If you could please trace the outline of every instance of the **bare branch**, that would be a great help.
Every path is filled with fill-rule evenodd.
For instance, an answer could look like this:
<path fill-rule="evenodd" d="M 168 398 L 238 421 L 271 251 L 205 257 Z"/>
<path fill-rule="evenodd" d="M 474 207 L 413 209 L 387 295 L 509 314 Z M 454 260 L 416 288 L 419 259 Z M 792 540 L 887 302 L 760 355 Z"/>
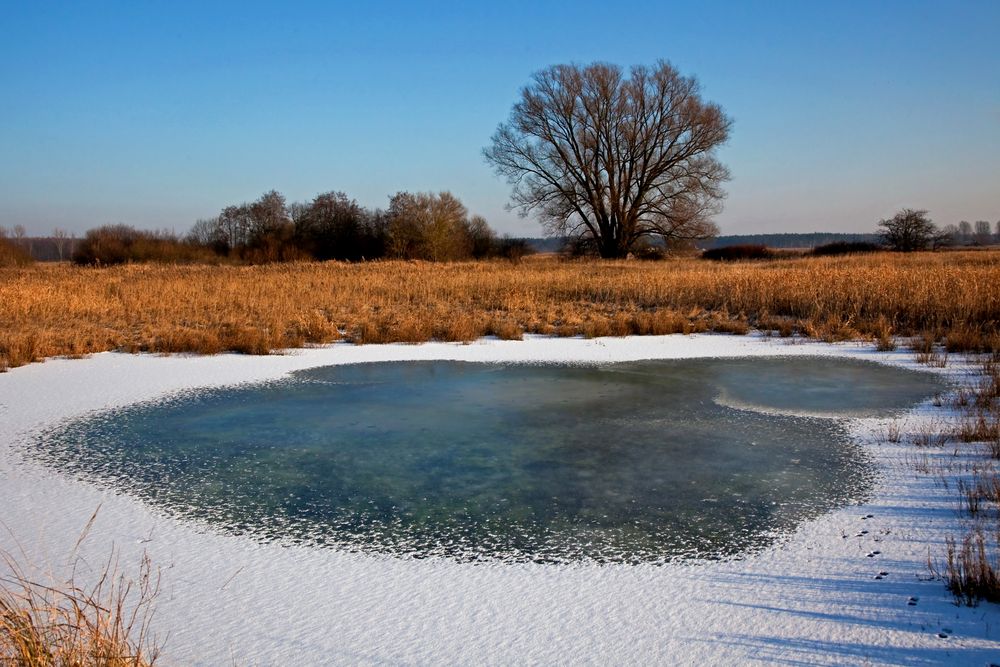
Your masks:
<path fill-rule="evenodd" d="M 682 76 L 668 63 L 660 60 L 653 68 L 633 67 L 627 77 L 618 66 L 598 62 L 587 66 L 558 65 L 536 73 L 514 106 L 509 120 L 499 126 L 483 156 L 513 186 L 511 204 L 523 215 L 536 214 L 547 231 L 589 237 L 604 257 L 624 257 L 639 238 L 700 239 L 718 232 L 710 217 L 721 209 L 722 183 L 729 178 L 729 172 L 715 157 L 715 149 L 727 140 L 731 122 L 719 106 L 701 100 L 696 79 Z"/>

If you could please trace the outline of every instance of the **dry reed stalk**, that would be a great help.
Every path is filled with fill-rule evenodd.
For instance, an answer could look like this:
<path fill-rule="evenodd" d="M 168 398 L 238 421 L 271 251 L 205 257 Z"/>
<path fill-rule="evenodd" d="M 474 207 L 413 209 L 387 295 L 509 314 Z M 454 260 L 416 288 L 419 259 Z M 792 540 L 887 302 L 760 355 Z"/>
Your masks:
<path fill-rule="evenodd" d="M 976 466 L 971 480 L 959 479 L 957 486 L 961 510 L 972 519 L 973 525 L 967 530 L 960 543 L 951 537 L 947 538 L 945 573 L 939 574 L 931 562 L 931 571 L 943 578 L 958 603 L 974 606 L 982 600 L 1000 603 L 1000 533 L 997 529 L 997 518 L 1000 514 L 1000 472 L 991 463 L 983 466 Z M 1000 459 L 1000 377 L 995 353 L 981 365 L 979 381 L 958 389 L 953 406 L 962 411 L 959 425 L 953 432 L 961 442 L 985 443 L 991 459 Z M 928 350 L 917 346 L 917 357 L 928 356 Z M 984 536 L 985 531 L 994 534 L 995 538 L 989 545 Z M 938 430 L 938 437 L 945 437 L 949 434 L 943 428 Z"/>
<path fill-rule="evenodd" d="M 120 567 L 117 553 L 114 549 L 95 580 L 87 584 L 80 583 L 76 568 L 83 562 L 73 549 L 69 576 L 63 581 L 26 566 L 8 552 L 0 553 L 0 664 L 22 667 L 147 667 L 155 665 L 161 650 L 150 630 L 154 603 L 159 593 L 159 576 L 146 555 L 141 559 L 136 577 L 129 577 Z M 96 511 L 77 543 L 78 548 L 96 517 Z"/>
<path fill-rule="evenodd" d="M 1000 350 L 995 324 L 1000 321 L 1000 252 L 948 252 L 789 259 L 731 264 L 685 259 L 659 262 L 531 260 L 516 264 L 501 261 L 444 263 L 394 261 L 363 263 L 297 263 L 256 266 L 143 265 L 96 268 L 50 265 L 0 269 L 0 367 L 13 367 L 50 356 L 76 356 L 107 350 L 213 353 L 225 350 L 258 354 L 281 348 L 331 342 L 342 337 L 355 342 L 418 342 L 433 339 L 467 341 L 487 334 L 512 339 L 524 333 L 595 336 L 710 331 L 741 333 L 753 327 L 777 330 L 780 335 L 804 333 L 827 341 L 866 337 L 888 346 L 892 336 L 919 336 L 929 356 L 934 342 L 943 337 L 951 350 Z"/>
<path fill-rule="evenodd" d="M 988 550 L 982 530 L 976 529 L 964 537 L 960 546 L 951 538 L 947 538 L 946 569 L 944 577 L 949 589 L 958 601 L 969 606 L 976 606 L 981 599 L 991 602 L 1000 602 L 1000 565 L 996 555 L 1000 548 Z"/>

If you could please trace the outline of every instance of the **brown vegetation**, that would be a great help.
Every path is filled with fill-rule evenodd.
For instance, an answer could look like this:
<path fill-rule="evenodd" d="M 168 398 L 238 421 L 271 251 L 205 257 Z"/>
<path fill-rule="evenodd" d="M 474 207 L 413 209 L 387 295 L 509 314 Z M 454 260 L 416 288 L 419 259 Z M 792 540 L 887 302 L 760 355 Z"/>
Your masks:
<path fill-rule="evenodd" d="M 702 253 L 702 258 L 711 260 L 728 261 L 759 260 L 775 258 L 775 253 L 764 245 L 760 244 L 742 244 L 740 245 L 732 245 L 713 248 L 706 250 Z"/>
<path fill-rule="evenodd" d="M 72 257 L 77 264 L 109 265 L 136 262 L 155 261 L 169 263 L 214 263 L 220 260 L 209 248 L 183 241 L 171 233 L 140 230 L 124 225 L 108 225 L 89 230 L 83 240 L 76 244 Z"/>
<path fill-rule="evenodd" d="M 997 560 L 997 549 L 992 549 L 988 546 L 981 530 L 977 529 L 964 536 L 960 546 L 952 539 L 947 540 L 946 571 L 945 580 L 949 589 L 958 601 L 969 606 L 976 606 L 981 599 L 991 602 L 1000 602 L 1000 564 Z"/>
<path fill-rule="evenodd" d="M 66 579 L 58 579 L 35 568 L 27 568 L 9 553 L 0 552 L 0 665 L 16 665 L 20 667 L 150 667 L 156 663 L 161 650 L 150 631 L 154 603 L 159 593 L 159 577 L 147 557 L 143 557 L 134 578 L 120 568 L 114 551 L 91 583 L 81 584 L 77 569 L 90 569 L 75 550 L 70 559 L 70 571 Z M 86 536 L 86 529 L 77 543 L 77 548 Z M 88 526 L 88 530 L 96 515 L 96 511 Z"/>
<path fill-rule="evenodd" d="M 294 263 L 256 266 L 130 265 L 103 268 L 41 265 L 0 270 L 0 367 L 17 366 L 50 356 L 78 355 L 107 350 L 214 353 L 224 351 L 260 354 L 281 348 L 331 342 L 343 338 L 358 343 L 444 341 L 469 341 L 484 335 L 519 339 L 524 332 L 556 335 L 615 336 L 720 331 L 744 334 L 751 326 L 784 335 L 800 334 L 826 340 L 866 337 L 887 342 L 892 335 L 919 335 L 928 343 L 945 338 L 953 351 L 1000 349 L 1000 253 L 955 253 L 940 254 L 872 255 L 728 264 L 685 260 L 658 262 L 534 260 L 517 264 L 502 261 L 447 263 L 393 261 L 364 263 Z"/>
<path fill-rule="evenodd" d="M 0 267 L 23 266 L 32 263 L 32 259 L 28 253 L 10 241 L 4 238 L 0 234 Z"/>
<path fill-rule="evenodd" d="M 957 424 L 930 424 L 915 438 L 916 445 L 941 446 L 951 442 L 970 443 L 979 447 L 971 461 L 971 474 L 958 479 L 957 488 L 960 515 L 968 517 L 961 539 L 947 538 L 944 568 L 940 571 L 933 558 L 928 558 L 931 571 L 942 578 L 958 604 L 974 606 L 981 601 L 1000 602 L 1000 532 L 997 528 L 1000 517 L 1000 474 L 995 463 L 1000 457 L 1000 354 L 996 350 L 985 358 L 974 382 L 954 392 L 950 406 L 960 414 Z M 918 358 L 928 353 L 918 350 Z M 988 540 L 985 535 L 992 535 L 994 539 Z"/>

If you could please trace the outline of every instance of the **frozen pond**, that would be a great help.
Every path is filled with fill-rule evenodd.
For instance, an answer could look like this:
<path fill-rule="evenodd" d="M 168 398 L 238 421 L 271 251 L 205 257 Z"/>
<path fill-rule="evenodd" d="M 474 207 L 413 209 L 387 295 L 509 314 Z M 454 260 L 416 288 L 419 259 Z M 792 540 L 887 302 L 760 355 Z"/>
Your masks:
<path fill-rule="evenodd" d="M 759 549 L 807 519 L 865 497 L 874 477 L 869 459 L 845 435 L 840 417 L 884 415 L 903 410 L 943 389 L 936 376 L 853 360 L 825 358 L 764 358 L 643 361 L 596 365 L 490 364 L 450 361 L 417 361 L 330 366 L 295 372 L 284 380 L 182 393 L 171 398 L 98 413 L 51 429 L 38 440 L 34 452 L 52 466 L 134 495 L 174 515 L 265 540 L 296 541 L 344 549 L 422 557 L 436 555 L 463 560 L 658 562 L 690 557 L 723 558 Z"/>

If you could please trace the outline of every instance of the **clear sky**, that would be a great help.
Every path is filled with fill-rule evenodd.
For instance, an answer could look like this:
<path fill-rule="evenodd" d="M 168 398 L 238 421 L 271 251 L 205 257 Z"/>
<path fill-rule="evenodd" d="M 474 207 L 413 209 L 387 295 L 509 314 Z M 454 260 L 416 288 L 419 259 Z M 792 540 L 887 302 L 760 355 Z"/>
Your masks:
<path fill-rule="evenodd" d="M 732 138 L 720 153 L 734 175 L 720 222 L 724 234 L 799 231 L 867 231 L 901 207 L 927 208 L 938 224 L 1000 218 L 1000 1 L 942 2 L 607 2 L 232 2 L 0 2 L 0 226 L 24 225 L 31 234 L 46 234 L 57 226 L 76 232 L 107 222 L 186 231 L 196 218 L 213 216 L 225 205 L 254 199 L 273 187 L 295 202 L 328 190 L 342 190 L 368 207 L 384 206 L 394 191 L 450 190 L 502 232 L 540 236 L 539 226 L 504 210 L 510 189 L 484 162 L 480 153 L 534 71 L 556 63 L 606 61 L 626 66 L 666 59 L 701 81 L 705 98 L 719 103 L 734 119 Z"/>

